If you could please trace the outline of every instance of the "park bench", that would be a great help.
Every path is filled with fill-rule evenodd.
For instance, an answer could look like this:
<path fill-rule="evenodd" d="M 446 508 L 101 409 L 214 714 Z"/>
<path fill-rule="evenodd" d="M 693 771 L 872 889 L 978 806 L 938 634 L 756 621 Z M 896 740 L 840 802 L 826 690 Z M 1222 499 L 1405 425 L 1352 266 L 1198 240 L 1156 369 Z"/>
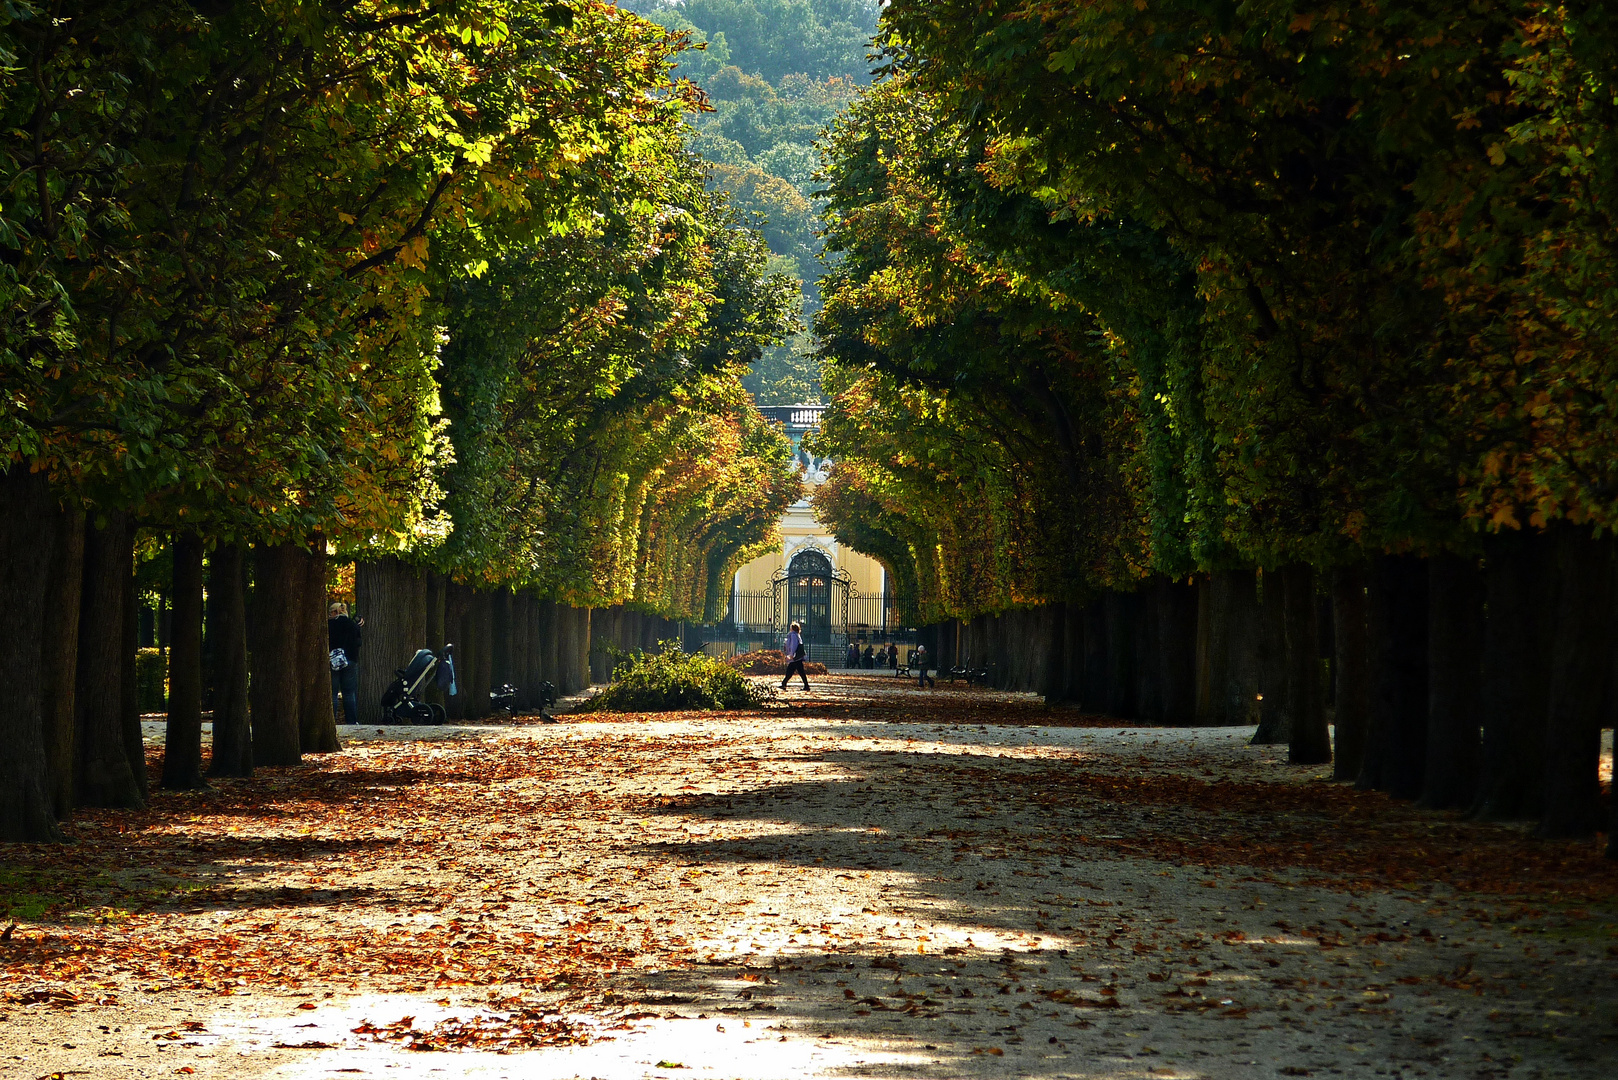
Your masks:
<path fill-rule="evenodd" d="M 968 686 L 975 685 L 986 685 L 991 671 L 988 667 L 978 668 L 972 667 L 970 657 L 962 664 L 950 669 L 948 676 L 949 681 L 952 685 L 957 679 L 964 679 Z"/>

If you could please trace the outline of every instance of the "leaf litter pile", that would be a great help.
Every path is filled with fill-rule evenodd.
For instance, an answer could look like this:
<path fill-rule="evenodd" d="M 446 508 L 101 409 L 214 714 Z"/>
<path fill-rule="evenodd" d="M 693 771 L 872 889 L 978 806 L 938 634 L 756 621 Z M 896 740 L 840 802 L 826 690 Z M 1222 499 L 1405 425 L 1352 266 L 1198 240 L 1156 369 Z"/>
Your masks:
<path fill-rule="evenodd" d="M 864 1039 L 858 1074 L 1005 1075 L 1061 1071 L 1061 1059 L 1188 1076 L 1269 1060 L 1294 1075 L 1402 1067 L 1432 1075 L 1507 1076 L 1527 1064 L 1598 1077 L 1618 1053 L 1618 870 L 1593 842 L 1537 842 L 1523 829 L 1427 813 L 1284 764 L 1284 748 L 1246 747 L 1244 729 L 1167 731 L 1051 709 L 1012 695 L 873 678 L 825 678 L 756 714 L 593 715 L 546 727 L 487 728 L 455 740 L 356 739 L 342 752 L 195 793 L 156 793 L 147 812 L 81 812 L 63 849 L 0 848 L 0 899 L 8 908 L 0 951 L 0 1048 L 8 1057 L 53 1023 L 109 1028 L 96 1055 L 137 1054 L 120 1032 L 152 1019 L 140 1052 L 189 1069 L 224 1047 L 217 1019 L 170 1020 L 175 1010 L 207 1018 L 228 1004 L 291 1017 L 265 1052 L 447 1051 L 576 1052 L 660 1024 L 703 1025 L 708 1038 L 826 1046 Z M 384 1001 L 394 1010 L 317 1028 L 313 1022 L 346 1001 Z M 720 1075 L 811 1074 L 812 1063 L 745 1071 L 740 1057 L 706 1063 Z M 81 1065 L 91 1039 L 69 1040 L 43 1060 L 58 1071 Z"/>

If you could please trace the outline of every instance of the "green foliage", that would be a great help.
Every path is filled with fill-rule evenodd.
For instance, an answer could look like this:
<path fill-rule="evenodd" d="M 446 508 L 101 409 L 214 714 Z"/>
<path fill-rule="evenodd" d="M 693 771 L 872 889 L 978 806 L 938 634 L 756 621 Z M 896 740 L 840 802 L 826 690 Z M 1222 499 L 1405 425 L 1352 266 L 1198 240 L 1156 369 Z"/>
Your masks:
<path fill-rule="evenodd" d="M 448 537 L 421 554 L 447 568 L 476 569 L 479 578 L 597 607 L 630 599 L 678 617 L 703 618 L 715 587 L 709 576 L 773 535 L 779 512 L 799 491 L 785 439 L 767 427 L 740 390 L 738 375 L 789 328 L 798 297 L 789 278 L 769 272 L 767 248 L 704 190 L 701 170 L 684 154 L 671 153 L 658 166 L 629 169 L 601 196 L 598 228 L 543 241 L 451 286 L 445 306 L 449 335 L 438 373 L 455 463 L 446 471 Z"/>
<path fill-rule="evenodd" d="M 706 189 L 706 172 L 682 143 L 700 97 L 670 74 L 682 42 L 661 27 L 599 0 L 405 0 L 227 5 L 205 15 L 181 0 L 45 6 L 22 1 L 0 10 L 0 296 L 1 442 L 49 471 L 63 495 L 135 512 L 150 527 L 199 529 L 215 539 L 331 536 L 350 554 L 398 550 L 467 581 L 535 588 L 558 598 L 609 603 L 625 599 L 695 618 L 715 602 L 714 575 L 773 535 L 774 521 L 799 490 L 785 442 L 745 400 L 740 375 L 798 327 L 797 266 L 773 267 L 767 245 Z"/>
<path fill-rule="evenodd" d="M 581 707 L 588 711 L 635 712 L 748 709 L 755 708 L 771 698 L 766 689 L 759 688 L 721 659 L 700 653 L 685 654 L 677 641 L 664 641 L 657 652 L 636 651 L 616 654 L 612 684 Z"/>
<path fill-rule="evenodd" d="M 1217 8 L 1192 0 L 1066 4 L 1044 0 L 895 0 L 884 8 L 882 37 L 892 78 L 856 105 L 828 142 L 827 248 L 841 258 L 826 277 L 817 334 L 837 394 L 819 448 L 840 462 L 816 507 L 845 541 L 880 555 L 923 612 L 958 614 L 1231 564 L 1333 563 L 1387 550 L 1472 549 L 1479 528 L 1541 527 L 1558 517 L 1608 527 L 1618 519 L 1618 371 L 1613 366 L 1611 236 L 1614 24 L 1596 3 L 1432 4 L 1322 8 L 1283 0 Z"/>
<path fill-rule="evenodd" d="M 167 673 L 164 654 L 159 648 L 139 648 L 136 658 L 136 697 L 138 712 L 143 713 L 158 713 L 166 710 L 167 692 Z"/>
<path fill-rule="evenodd" d="M 695 123 L 690 148 L 714 164 L 713 186 L 728 193 L 746 220 L 763 230 L 782 270 L 802 282 L 804 322 L 812 322 L 821 305 L 815 270 L 820 250 L 812 203 L 819 160 L 813 144 L 869 78 L 867 52 L 879 6 L 867 0 L 647 0 L 634 8 L 707 47 L 682 54 L 679 71 L 701 85 L 713 110 Z M 743 382 L 761 404 L 784 404 L 821 399 L 820 362 L 811 356 L 807 337 L 799 337 L 770 349 Z"/>
<path fill-rule="evenodd" d="M 865 55 L 876 26 L 879 4 L 874 0 L 636 0 L 627 6 L 673 29 L 700 28 L 698 40 L 723 39 L 729 61 L 743 71 L 774 83 L 793 73 L 817 78 L 840 77 L 861 81 L 866 77 Z"/>

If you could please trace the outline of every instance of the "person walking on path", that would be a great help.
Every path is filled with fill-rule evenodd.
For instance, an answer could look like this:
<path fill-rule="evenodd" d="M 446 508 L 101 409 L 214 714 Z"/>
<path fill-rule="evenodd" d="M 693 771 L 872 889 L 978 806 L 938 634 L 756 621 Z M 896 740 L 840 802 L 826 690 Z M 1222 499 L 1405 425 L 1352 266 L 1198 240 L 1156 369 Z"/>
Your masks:
<path fill-rule="evenodd" d="M 916 670 L 918 688 L 928 685 L 936 685 L 936 681 L 928 677 L 928 669 L 930 662 L 930 658 L 924 644 L 918 644 L 910 658 L 910 666 Z"/>
<path fill-rule="evenodd" d="M 329 605 L 328 631 L 334 711 L 340 708 L 346 725 L 357 724 L 358 655 L 362 642 L 363 618 L 357 620 L 349 617 L 347 605 L 339 602 Z"/>
<path fill-rule="evenodd" d="M 787 666 L 786 677 L 781 680 L 781 689 L 785 690 L 788 683 L 792 681 L 792 673 L 796 670 L 805 690 L 809 689 L 809 677 L 803 673 L 803 664 L 805 652 L 803 645 L 803 628 L 793 622 L 792 629 L 787 631 L 787 655 L 791 662 Z"/>

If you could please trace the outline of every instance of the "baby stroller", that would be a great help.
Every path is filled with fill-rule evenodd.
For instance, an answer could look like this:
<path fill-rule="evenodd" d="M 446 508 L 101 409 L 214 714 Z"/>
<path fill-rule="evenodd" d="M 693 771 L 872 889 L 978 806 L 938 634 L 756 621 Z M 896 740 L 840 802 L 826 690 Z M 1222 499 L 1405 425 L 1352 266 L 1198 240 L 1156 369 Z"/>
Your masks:
<path fill-rule="evenodd" d="M 422 700 L 421 696 L 439 671 L 441 662 L 452 665 L 452 645 L 445 644 L 442 658 L 429 649 L 419 649 L 406 668 L 397 670 L 395 679 L 383 694 L 381 701 L 384 722 L 420 725 L 440 725 L 445 722 L 446 714 L 442 706 Z"/>

